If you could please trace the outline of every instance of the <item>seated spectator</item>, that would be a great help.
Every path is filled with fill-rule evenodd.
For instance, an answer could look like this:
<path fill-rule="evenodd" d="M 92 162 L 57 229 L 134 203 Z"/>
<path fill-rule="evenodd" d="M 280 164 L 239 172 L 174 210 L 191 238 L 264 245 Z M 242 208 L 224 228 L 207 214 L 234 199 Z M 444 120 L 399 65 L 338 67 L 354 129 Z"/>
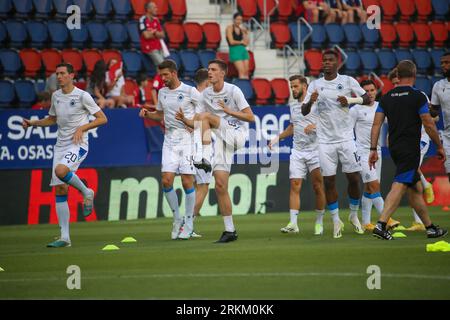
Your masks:
<path fill-rule="evenodd" d="M 88 82 L 87 88 L 87 92 L 91 94 L 98 105 L 102 109 L 106 107 L 109 108 L 115 108 L 115 101 L 110 98 L 106 98 L 106 93 L 107 95 L 108 89 L 106 83 L 106 74 L 107 68 L 105 63 L 103 60 L 99 60 L 95 65 L 92 73 Z"/>
<path fill-rule="evenodd" d="M 230 61 L 234 64 L 238 72 L 238 77 L 241 79 L 249 79 L 249 54 L 246 47 L 249 43 L 248 30 L 242 26 L 243 19 L 242 14 L 238 13 L 233 14 L 233 24 L 227 26 L 226 31 L 226 37 L 229 47 L 229 57 Z"/>
<path fill-rule="evenodd" d="M 348 13 L 343 9 L 342 0 L 328 0 L 328 3 L 330 7 L 330 10 L 335 13 L 336 17 L 336 21 L 334 22 L 341 22 L 339 23 L 344 24 L 348 23 Z"/>
<path fill-rule="evenodd" d="M 342 2 L 343 8 L 348 14 L 348 23 L 354 23 L 355 21 L 355 15 L 358 17 L 360 25 L 366 22 L 367 18 L 367 14 L 363 7 L 361 0 L 341 0 Z"/>
<path fill-rule="evenodd" d="M 51 95 L 49 92 L 45 91 L 41 92 L 40 91 L 37 95 L 37 102 L 30 108 L 33 110 L 38 110 L 49 109 L 51 105 Z"/>
<path fill-rule="evenodd" d="M 308 22 L 313 23 L 318 23 L 322 21 L 325 23 L 323 24 L 334 23 L 336 20 L 336 12 L 331 10 L 329 5 L 323 0 L 310 0 L 306 1 L 303 1 L 303 5 L 305 9 L 306 13 L 305 15 Z"/>
<path fill-rule="evenodd" d="M 107 92 L 106 97 L 113 99 L 116 107 L 120 107 L 125 108 L 128 106 L 132 106 L 134 102 L 134 97 L 130 95 L 125 94 L 124 90 L 125 80 L 123 76 L 122 63 L 115 59 L 111 59 L 107 67 L 107 71 L 105 75 L 106 80 Z"/>

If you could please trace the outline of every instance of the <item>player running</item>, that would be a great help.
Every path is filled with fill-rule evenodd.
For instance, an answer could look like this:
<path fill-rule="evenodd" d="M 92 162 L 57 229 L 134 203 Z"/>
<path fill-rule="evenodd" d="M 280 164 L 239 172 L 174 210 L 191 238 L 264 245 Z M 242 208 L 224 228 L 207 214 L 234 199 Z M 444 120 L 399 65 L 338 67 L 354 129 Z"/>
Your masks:
<path fill-rule="evenodd" d="M 88 131 L 107 123 L 107 118 L 103 112 L 88 93 L 74 86 L 73 82 L 74 76 L 74 70 L 72 64 L 62 63 L 56 67 L 56 76 L 60 89 L 54 92 L 51 99 L 51 106 L 49 110 L 49 116 L 41 120 L 34 120 L 24 119 L 22 124 L 25 129 L 32 126 L 44 127 L 57 124 L 58 128 L 53 160 L 51 186 L 55 186 L 56 202 L 56 210 L 61 231 L 60 238 L 48 244 L 47 247 L 56 248 L 71 246 L 69 227 L 70 215 L 67 197 L 69 185 L 74 187 L 82 193 L 84 198 L 83 214 L 86 218 L 92 213 L 94 201 L 94 191 L 86 186 L 76 174 L 77 169 L 86 158 L 89 150 L 88 139 Z M 89 115 L 94 115 L 95 120 L 89 122 Z"/>
<path fill-rule="evenodd" d="M 202 102 L 205 112 L 196 115 L 193 122 L 186 117 L 181 109 L 176 118 L 192 128 L 201 129 L 201 136 L 194 134 L 194 138 L 201 137 L 202 141 L 195 141 L 201 148 L 196 149 L 194 160 L 195 165 L 208 171 L 212 169 L 215 180 L 215 186 L 218 202 L 219 210 L 224 220 L 225 229 L 217 243 L 223 243 L 237 240 L 238 236 L 232 218 L 232 208 L 230 196 L 228 192 L 228 184 L 234 152 L 240 149 L 244 146 L 249 134 L 248 129 L 248 122 L 254 122 L 254 115 L 241 90 L 236 86 L 224 81 L 227 70 L 227 64 L 220 59 L 210 60 L 208 66 L 208 75 L 211 86 L 202 91 Z M 216 139 L 214 149 L 213 163 L 211 167 L 212 156 L 211 131 L 215 134 Z"/>
<path fill-rule="evenodd" d="M 139 117 L 148 118 L 158 121 L 164 119 L 165 127 L 165 133 L 162 154 L 162 161 L 161 166 L 163 191 L 166 199 L 173 213 L 174 221 L 171 236 L 172 240 L 179 239 L 186 240 L 190 238 L 193 231 L 193 219 L 195 200 L 195 196 L 194 179 L 195 169 L 192 162 L 192 134 L 186 129 L 184 125 L 175 119 L 175 114 L 181 108 L 188 118 L 192 119 L 198 104 L 198 94 L 194 88 L 183 83 L 178 79 L 177 72 L 178 72 L 176 63 L 170 59 L 162 62 L 158 67 L 159 73 L 166 86 L 158 92 L 158 102 L 155 112 L 151 112 L 146 109 L 142 108 L 140 112 Z M 184 223 L 179 211 L 178 197 L 173 186 L 174 179 L 177 173 L 181 174 L 181 179 L 186 198 Z"/>
<path fill-rule="evenodd" d="M 313 189 L 316 196 L 316 212 L 317 214 L 314 235 L 323 235 L 323 219 L 326 202 L 323 184 L 323 179 L 320 170 L 319 156 L 317 151 L 316 124 L 318 120 L 318 115 L 313 111 L 306 116 L 301 115 L 301 106 L 307 91 L 308 86 L 306 78 L 300 75 L 294 75 L 289 78 L 292 94 L 295 101 L 290 103 L 291 122 L 287 128 L 281 133 L 270 141 L 269 146 L 270 149 L 281 140 L 293 135 L 293 147 L 291 151 L 289 168 L 290 188 L 289 204 L 290 210 L 290 221 L 286 227 L 281 228 L 281 232 L 286 233 L 298 233 L 299 231 L 297 220 L 300 208 L 300 195 L 302 184 L 308 172 L 311 174 Z"/>
<path fill-rule="evenodd" d="M 352 119 L 349 113 L 349 104 L 362 104 L 366 105 L 370 103 L 370 99 L 354 78 L 338 74 L 338 54 L 332 50 L 326 50 L 323 55 L 323 65 L 324 77 L 312 81 L 308 88 L 307 95 L 302 106 L 302 115 L 307 115 L 311 110 L 312 105 L 316 105 L 319 118 L 317 133 L 320 165 L 324 179 L 327 208 L 332 214 L 334 226 L 334 238 L 341 238 L 344 225 L 339 216 L 338 195 L 336 185 L 336 174 L 338 162 L 342 163 L 342 171 L 346 174 L 348 182 L 348 191 L 350 206 L 349 222 L 354 226 L 354 231 L 359 234 L 364 233 L 357 215 L 359 207 L 360 191 L 359 185 L 361 166 L 359 157 L 353 137 Z M 351 98 L 352 94 L 356 94 L 357 98 Z"/>

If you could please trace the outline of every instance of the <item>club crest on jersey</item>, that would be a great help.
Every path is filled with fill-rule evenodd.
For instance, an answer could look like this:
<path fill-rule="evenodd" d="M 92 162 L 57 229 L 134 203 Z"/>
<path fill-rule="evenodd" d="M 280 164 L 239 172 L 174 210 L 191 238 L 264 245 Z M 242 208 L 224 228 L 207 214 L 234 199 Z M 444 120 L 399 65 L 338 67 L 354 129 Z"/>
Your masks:
<path fill-rule="evenodd" d="M 343 89 L 343 85 L 342 84 L 338 84 L 337 87 L 338 90 L 342 90 Z"/>
<path fill-rule="evenodd" d="M 75 105 L 75 101 L 73 98 L 70 102 L 70 106 L 74 106 Z"/>
<path fill-rule="evenodd" d="M 177 98 L 179 102 L 180 100 L 180 102 L 184 99 L 184 95 L 180 93 Z"/>
<path fill-rule="evenodd" d="M 225 96 L 223 100 L 225 104 L 227 104 L 229 100 L 228 97 Z"/>

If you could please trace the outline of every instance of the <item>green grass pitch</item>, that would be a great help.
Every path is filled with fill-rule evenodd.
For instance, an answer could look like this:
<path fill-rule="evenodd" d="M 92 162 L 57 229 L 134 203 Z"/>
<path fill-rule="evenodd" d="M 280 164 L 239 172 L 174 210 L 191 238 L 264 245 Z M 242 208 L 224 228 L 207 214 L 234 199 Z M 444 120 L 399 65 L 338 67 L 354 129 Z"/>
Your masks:
<path fill-rule="evenodd" d="M 234 216 L 240 240 L 226 244 L 214 244 L 222 232 L 223 226 L 221 217 L 201 217 L 196 223 L 196 228 L 204 237 L 187 241 L 170 241 L 171 219 L 142 220 L 113 222 L 80 223 L 71 225 L 72 248 L 49 249 L 44 246 L 60 233 L 57 225 L 17 226 L 0 226 L 0 266 L 6 271 L 0 272 L 0 299 L 34 298 L 51 299 L 55 298 L 72 299 L 314 299 L 450 299 L 450 253 L 426 253 L 425 245 L 439 240 L 428 240 L 424 232 L 404 232 L 409 237 L 392 241 L 380 241 L 368 234 L 358 235 L 353 232 L 350 224 L 343 219 L 346 227 L 342 239 L 332 239 L 332 223 L 328 212 L 325 218 L 325 234 L 321 237 L 313 236 L 314 213 L 306 211 L 299 216 L 300 234 L 281 234 L 279 230 L 288 222 L 288 214 L 275 214 Z M 81 270 L 81 290 L 68 290 L 66 284 L 69 275 L 65 272 L 69 265 L 78 265 Z M 381 290 L 367 289 L 368 265 L 378 265 L 381 270 Z M 437 208 L 431 208 L 432 221 L 446 228 L 450 227 L 449 214 Z M 408 227 L 413 219 L 409 208 L 402 208 L 394 216 Z M 138 239 L 137 243 L 124 244 L 119 241 L 128 235 Z M 117 251 L 100 251 L 107 244 L 115 244 L 121 248 Z M 347 218 L 348 212 L 342 209 L 341 218 Z"/>

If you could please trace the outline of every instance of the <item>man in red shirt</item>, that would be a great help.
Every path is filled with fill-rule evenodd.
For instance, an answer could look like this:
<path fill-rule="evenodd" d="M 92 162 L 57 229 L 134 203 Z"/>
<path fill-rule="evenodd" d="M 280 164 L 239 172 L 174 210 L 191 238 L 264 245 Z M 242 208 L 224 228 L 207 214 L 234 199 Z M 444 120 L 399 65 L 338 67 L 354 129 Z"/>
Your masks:
<path fill-rule="evenodd" d="M 152 2 L 145 3 L 146 14 L 142 16 L 139 20 L 139 27 L 141 47 L 141 51 L 146 54 L 151 58 L 153 62 L 156 67 L 165 60 L 164 59 L 160 39 L 164 38 L 165 34 L 157 17 L 156 18 L 157 8 L 156 4 Z"/>

